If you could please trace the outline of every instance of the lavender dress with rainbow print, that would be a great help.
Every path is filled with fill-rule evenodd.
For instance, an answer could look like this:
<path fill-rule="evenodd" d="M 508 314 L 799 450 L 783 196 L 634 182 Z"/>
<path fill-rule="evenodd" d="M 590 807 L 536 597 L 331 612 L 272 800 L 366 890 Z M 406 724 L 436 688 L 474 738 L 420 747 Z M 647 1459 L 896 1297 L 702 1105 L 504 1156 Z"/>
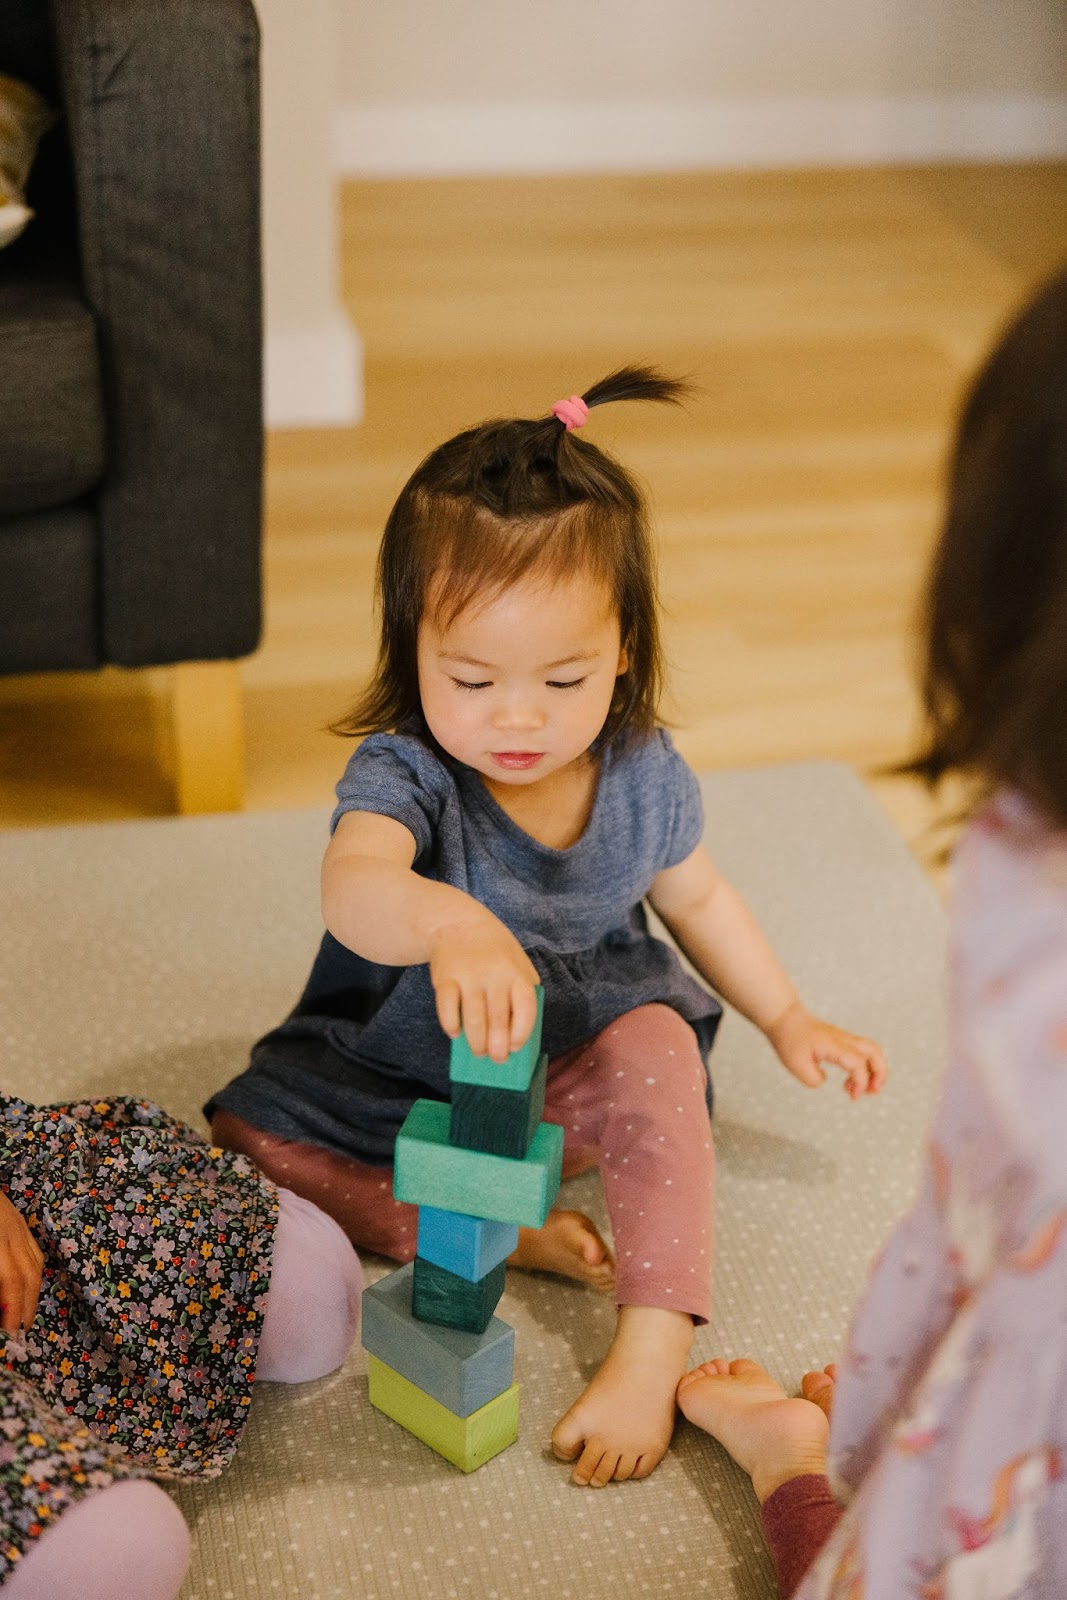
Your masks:
<path fill-rule="evenodd" d="M 798 1600 L 1060 1600 L 1067 1595 L 1067 1060 L 1067 832 L 1056 831 L 1018 795 L 1002 791 L 972 824 L 958 853 L 950 977 L 950 1058 L 915 1209 L 889 1238 L 855 1318 L 841 1363 L 831 1437 L 831 1474 L 835 1492 L 849 1507 L 797 1592 Z"/>

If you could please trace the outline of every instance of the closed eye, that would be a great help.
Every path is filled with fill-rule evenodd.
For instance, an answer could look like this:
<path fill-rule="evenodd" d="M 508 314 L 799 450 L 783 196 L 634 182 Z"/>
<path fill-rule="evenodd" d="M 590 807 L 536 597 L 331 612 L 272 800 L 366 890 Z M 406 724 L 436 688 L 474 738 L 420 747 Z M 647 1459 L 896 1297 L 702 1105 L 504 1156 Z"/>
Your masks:
<path fill-rule="evenodd" d="M 547 686 L 551 688 L 560 689 L 576 689 L 583 685 L 587 680 L 587 675 L 574 680 L 564 681 L 547 681 Z"/>
<path fill-rule="evenodd" d="M 474 691 L 486 688 L 491 686 L 491 680 L 472 682 L 452 678 L 452 681 L 456 687 L 470 691 Z"/>

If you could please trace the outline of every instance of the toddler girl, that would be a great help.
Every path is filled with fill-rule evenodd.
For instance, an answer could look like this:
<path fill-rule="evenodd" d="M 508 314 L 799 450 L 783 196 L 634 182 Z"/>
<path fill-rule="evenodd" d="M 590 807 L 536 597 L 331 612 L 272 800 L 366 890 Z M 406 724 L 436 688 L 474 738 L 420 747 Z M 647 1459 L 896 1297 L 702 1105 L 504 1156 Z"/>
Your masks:
<path fill-rule="evenodd" d="M 954 771 L 978 782 L 981 798 L 956 856 L 950 951 L 950 1053 L 917 1204 L 889 1240 L 870 1277 L 839 1365 L 804 1378 L 804 1398 L 790 1398 L 751 1360 L 709 1362 L 683 1378 L 678 1400 L 687 1415 L 713 1433 L 752 1476 L 785 1597 L 798 1588 L 805 1600 L 850 1600 L 861 1595 L 897 1600 L 1050 1600 L 1067 1594 L 1067 745 L 1067 274 L 1047 286 L 1017 318 L 975 382 L 959 428 L 947 516 L 928 591 L 924 690 L 929 742 L 911 769 L 933 782 Z M 836 1501 L 826 1474 L 828 1419 L 829 1443 Z"/>
<path fill-rule="evenodd" d="M 685 387 L 644 369 L 625 369 L 555 407 L 547 419 L 494 421 L 447 440 L 409 478 L 387 522 L 377 570 L 382 629 L 377 674 L 341 730 L 364 737 L 342 777 L 322 874 L 326 933 L 304 993 L 289 1019 L 257 1045 L 250 1067 L 208 1104 L 216 1142 L 248 1153 L 273 1177 L 331 1211 L 358 1244 L 403 1261 L 416 1253 L 416 1209 L 392 1200 L 390 1165 L 396 1133 L 416 1097 L 449 1098 L 449 1042 L 463 1027 L 473 1050 L 501 1062 L 530 1035 L 537 983 L 545 986 L 544 1047 L 550 1059 L 545 1117 L 564 1126 L 566 1175 L 600 1163 L 614 1238 L 615 1259 L 588 1218 L 560 1208 L 540 1231 L 524 1230 L 513 1264 L 562 1273 L 616 1294 L 618 1330 L 602 1369 L 554 1430 L 553 1445 L 581 1485 L 647 1475 L 666 1451 L 693 1324 L 709 1317 L 713 1162 L 705 1061 L 721 1009 L 646 926 L 645 896 L 709 983 L 766 1033 L 788 1070 L 808 1086 L 823 1081 L 822 1059 L 844 1068 L 853 1098 L 878 1089 L 886 1071 L 878 1048 L 809 1015 L 744 903 L 705 855 L 699 785 L 655 719 L 661 668 L 653 552 L 640 490 L 618 462 L 576 435 L 592 406 L 629 399 L 677 401 Z"/>
<path fill-rule="evenodd" d="M 149 1104 L 123 1099 L 40 1108 L 0 1095 L 0 1576 L 5 1600 L 173 1600 L 188 1560 L 189 1538 L 181 1513 L 165 1493 L 147 1480 L 218 1476 L 235 1451 L 247 1419 L 255 1379 L 295 1382 L 321 1376 L 341 1364 L 356 1332 L 362 1279 L 357 1257 L 338 1224 L 307 1201 L 268 1182 L 246 1158 L 224 1153 Z"/>

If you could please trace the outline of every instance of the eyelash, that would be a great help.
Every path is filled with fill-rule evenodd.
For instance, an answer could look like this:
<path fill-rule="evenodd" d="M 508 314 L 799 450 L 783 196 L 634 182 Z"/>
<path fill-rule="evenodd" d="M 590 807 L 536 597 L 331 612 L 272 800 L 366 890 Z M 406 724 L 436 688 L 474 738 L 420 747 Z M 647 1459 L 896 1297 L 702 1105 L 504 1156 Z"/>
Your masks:
<path fill-rule="evenodd" d="M 575 690 L 581 687 L 586 680 L 585 676 L 578 679 L 565 682 L 548 680 L 546 687 L 563 690 Z M 453 678 L 453 683 L 460 689 L 473 692 L 493 686 L 491 680 L 480 682 L 470 682 Z"/>

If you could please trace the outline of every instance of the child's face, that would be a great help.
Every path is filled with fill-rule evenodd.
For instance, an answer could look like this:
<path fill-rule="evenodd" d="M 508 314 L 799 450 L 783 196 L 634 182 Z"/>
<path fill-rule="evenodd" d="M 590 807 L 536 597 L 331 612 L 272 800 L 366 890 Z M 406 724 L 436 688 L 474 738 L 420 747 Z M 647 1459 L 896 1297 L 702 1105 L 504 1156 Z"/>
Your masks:
<path fill-rule="evenodd" d="M 610 709 L 618 675 L 627 669 L 618 618 L 604 584 L 581 574 L 561 580 L 530 579 L 522 581 L 484 605 L 465 609 L 443 633 L 430 616 L 423 619 L 418 638 L 418 672 L 423 713 L 432 735 L 451 756 L 497 783 L 532 786 L 583 756 L 601 730 Z"/>

